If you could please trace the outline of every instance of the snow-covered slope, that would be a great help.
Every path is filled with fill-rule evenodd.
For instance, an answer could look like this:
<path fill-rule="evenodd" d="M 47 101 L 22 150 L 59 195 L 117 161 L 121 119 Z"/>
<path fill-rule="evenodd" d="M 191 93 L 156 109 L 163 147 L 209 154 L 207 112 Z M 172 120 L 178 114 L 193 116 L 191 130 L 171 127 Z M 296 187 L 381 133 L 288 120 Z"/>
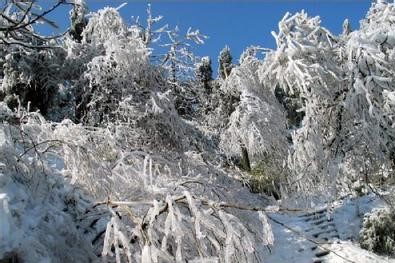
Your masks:
<path fill-rule="evenodd" d="M 43 166 L 41 171 L 30 171 L 24 170 L 24 165 L 30 165 L 34 168 L 34 158 L 30 156 L 25 159 L 16 160 L 15 157 L 21 155 L 13 143 L 9 132 L 12 128 L 2 125 L 0 129 L 0 149 L 2 160 L 0 164 L 0 259 L 13 255 L 23 262 L 90 262 L 96 257 L 89 242 L 84 237 L 78 227 L 77 215 L 82 214 L 89 204 L 82 192 L 68 183 L 59 173 L 54 163 L 52 168 Z"/>
<path fill-rule="evenodd" d="M 391 262 L 395 262 L 395 259 L 391 259 L 387 257 L 378 255 L 361 248 L 358 243 L 359 232 L 361 228 L 364 214 L 370 212 L 375 208 L 383 207 L 386 205 L 377 196 L 371 194 L 356 198 L 346 198 L 331 205 L 329 211 L 326 207 L 318 208 L 308 212 L 279 212 L 270 214 L 275 240 L 273 247 L 266 251 L 265 259 L 269 262 L 292 262 L 309 263 L 314 262 L 339 263 L 348 262 L 369 263 L 373 262 L 378 263 Z"/>

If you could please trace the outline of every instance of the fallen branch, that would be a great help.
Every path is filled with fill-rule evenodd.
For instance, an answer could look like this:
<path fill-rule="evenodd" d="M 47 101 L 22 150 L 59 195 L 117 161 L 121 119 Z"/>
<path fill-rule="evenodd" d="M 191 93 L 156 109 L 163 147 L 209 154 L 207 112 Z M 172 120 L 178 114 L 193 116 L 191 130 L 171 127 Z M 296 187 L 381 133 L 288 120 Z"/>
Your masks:
<path fill-rule="evenodd" d="M 251 211 L 273 212 L 277 211 L 290 212 L 311 212 L 303 209 L 295 208 L 287 208 L 274 206 L 274 207 L 269 206 L 263 207 L 243 206 L 243 205 L 224 202 L 217 203 L 204 199 L 193 196 L 193 198 L 201 202 L 202 205 L 209 206 L 215 208 L 232 208 L 240 210 Z M 145 200 L 137 201 L 116 201 L 106 200 L 108 201 L 103 201 L 95 203 L 94 207 L 101 205 L 109 205 L 113 207 L 122 206 L 150 205 L 153 205 L 154 202 Z M 186 202 L 186 195 L 181 195 L 173 198 L 173 202 Z M 166 210 L 166 203 L 160 210 Z"/>

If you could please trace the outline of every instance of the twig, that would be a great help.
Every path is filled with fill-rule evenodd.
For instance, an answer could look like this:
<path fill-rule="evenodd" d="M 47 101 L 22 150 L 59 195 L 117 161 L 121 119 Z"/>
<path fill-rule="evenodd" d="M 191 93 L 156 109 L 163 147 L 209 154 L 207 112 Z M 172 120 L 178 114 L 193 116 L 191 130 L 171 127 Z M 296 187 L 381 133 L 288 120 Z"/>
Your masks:
<path fill-rule="evenodd" d="M 37 22 L 38 20 L 43 19 L 44 19 L 44 17 L 53 11 L 57 8 L 62 4 L 66 4 L 67 2 L 64 0 L 59 0 L 56 4 L 49 9 L 40 14 L 32 14 L 36 16 L 35 18 L 25 23 L 21 24 L 17 24 L 17 25 L 6 28 L 6 31 L 12 31 L 24 28 Z M 48 23 L 50 21 L 46 20 L 44 20 Z M 1 27 L 0 31 L 4 30 Z M 50 22 L 49 24 L 51 24 Z"/>
<path fill-rule="evenodd" d="M 56 140 L 56 139 L 54 140 L 46 140 L 38 143 L 34 143 L 33 141 L 33 146 L 32 146 L 27 149 L 21 154 L 18 156 L 17 161 L 20 161 L 22 157 L 28 153 L 30 151 L 34 149 L 36 149 L 36 147 L 44 144 L 53 143 L 57 143 L 68 144 L 65 142 L 60 140 Z"/>

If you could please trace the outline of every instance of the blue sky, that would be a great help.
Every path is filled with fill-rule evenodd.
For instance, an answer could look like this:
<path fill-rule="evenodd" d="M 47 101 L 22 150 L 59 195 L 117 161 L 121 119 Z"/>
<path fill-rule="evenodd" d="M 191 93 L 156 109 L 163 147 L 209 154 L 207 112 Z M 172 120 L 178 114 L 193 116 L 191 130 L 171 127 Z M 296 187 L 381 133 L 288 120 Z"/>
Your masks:
<path fill-rule="evenodd" d="M 205 45 L 197 47 L 194 51 L 197 55 L 202 56 L 209 55 L 212 59 L 215 72 L 217 64 L 216 60 L 221 49 L 226 45 L 230 46 L 234 60 L 237 60 L 242 51 L 249 45 L 258 45 L 268 48 L 275 48 L 275 42 L 270 32 L 277 31 L 278 22 L 286 12 L 294 13 L 303 9 L 311 16 L 320 16 L 323 25 L 336 35 L 342 31 L 342 24 L 345 18 L 349 18 L 353 28 L 359 28 L 359 22 L 365 15 L 371 4 L 371 0 L 262 0 L 252 0 L 248 1 L 236 0 L 204 0 L 200 1 L 196 0 L 157 0 L 151 1 L 153 14 L 159 14 L 164 16 L 163 22 L 173 26 L 178 25 L 182 30 L 186 31 L 188 27 L 197 28 L 203 33 L 209 36 Z M 131 23 L 131 16 L 139 16 L 144 19 L 148 1 L 137 0 L 133 1 L 111 0 L 86 0 L 91 12 L 106 6 L 112 6 L 116 7 L 125 2 L 129 3 L 124 7 L 120 11 L 126 22 Z M 53 16 L 63 30 L 69 24 L 67 10 L 63 9 L 56 12 Z"/>

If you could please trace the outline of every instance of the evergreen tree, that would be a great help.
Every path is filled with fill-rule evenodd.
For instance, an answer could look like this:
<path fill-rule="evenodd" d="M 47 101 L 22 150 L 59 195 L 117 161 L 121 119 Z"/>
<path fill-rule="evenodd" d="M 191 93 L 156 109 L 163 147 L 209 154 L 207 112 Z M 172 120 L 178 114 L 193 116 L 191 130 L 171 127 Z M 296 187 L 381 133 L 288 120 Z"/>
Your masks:
<path fill-rule="evenodd" d="M 343 35 L 349 35 L 351 32 L 352 31 L 350 23 L 348 19 L 345 19 L 343 23 Z"/>
<path fill-rule="evenodd" d="M 87 12 L 87 7 L 85 1 L 86 0 L 76 0 L 74 4 L 74 8 L 70 12 L 70 18 L 71 22 L 70 33 L 73 38 L 78 42 L 81 42 L 82 38 L 82 33 L 87 24 L 87 20 L 85 16 Z"/>
<path fill-rule="evenodd" d="M 232 62 L 232 58 L 229 47 L 227 46 L 225 46 L 221 51 L 218 59 L 219 65 L 219 74 L 222 79 L 226 79 L 230 74 L 233 67 Z"/>
<path fill-rule="evenodd" d="M 199 82 L 201 82 L 206 90 L 210 89 L 209 85 L 209 81 L 212 80 L 212 74 L 211 59 L 207 56 L 202 58 L 200 63 L 197 63 L 196 68 L 196 76 Z"/>

